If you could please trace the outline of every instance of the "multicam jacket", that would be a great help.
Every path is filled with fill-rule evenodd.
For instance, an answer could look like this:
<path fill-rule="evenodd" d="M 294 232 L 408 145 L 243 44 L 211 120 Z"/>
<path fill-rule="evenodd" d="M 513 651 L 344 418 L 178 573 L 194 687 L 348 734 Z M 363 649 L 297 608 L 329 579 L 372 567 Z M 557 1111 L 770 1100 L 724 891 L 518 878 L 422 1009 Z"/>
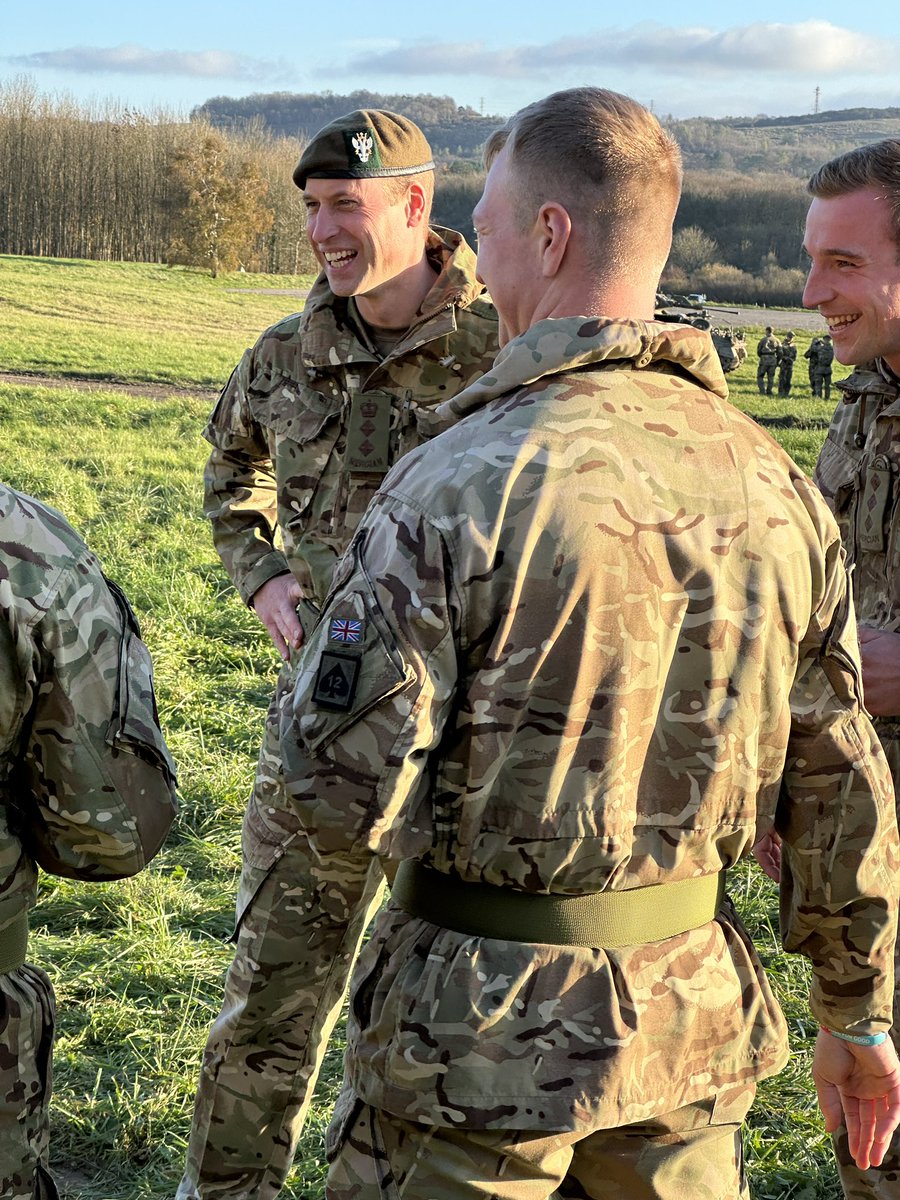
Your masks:
<path fill-rule="evenodd" d="M 293 716 L 282 732 L 288 789 L 324 865 L 333 854 L 413 859 L 468 880 L 539 893 L 627 889 L 720 872 L 742 858 L 774 819 L 784 838 L 784 943 L 812 959 L 814 1015 L 835 1030 L 881 1030 L 890 1023 L 898 845 L 890 779 L 874 733 L 857 700 L 859 669 L 839 533 L 817 490 L 763 430 L 725 403 L 726 386 L 709 336 L 689 327 L 583 318 L 542 321 L 502 350 L 492 371 L 438 411 L 448 429 L 396 465 L 357 531 L 299 663 Z M 784 1023 L 752 944 L 728 905 L 715 921 L 665 940 L 613 950 L 493 940 L 429 924 L 392 906 L 382 913 L 356 970 L 351 998 L 348 1067 L 352 1085 L 366 1102 L 418 1121 L 472 1127 L 566 1129 L 622 1125 L 714 1094 L 722 1085 L 772 1074 L 787 1058 Z"/>
<path fill-rule="evenodd" d="M 838 404 L 813 475 L 837 519 L 853 574 L 854 603 L 859 624 L 900 633 L 900 380 L 881 362 L 872 362 L 855 369 L 848 378 L 835 383 L 844 395 Z M 900 719 L 877 717 L 873 721 L 891 766 L 895 784 L 900 784 Z"/>
<path fill-rule="evenodd" d="M 149 656 L 128 603 L 118 587 L 105 579 L 94 556 L 59 513 L 0 484 L 0 938 L 36 900 L 36 862 L 56 874 L 98 880 L 134 875 L 156 853 L 173 819 L 175 771 L 158 725 Z"/>
<path fill-rule="evenodd" d="M 205 473 L 205 512 L 211 518 L 215 545 L 234 584 L 246 603 L 267 580 L 290 569 L 300 582 L 305 598 L 320 602 L 326 592 L 333 567 L 391 462 L 423 440 L 433 408 L 466 386 L 492 363 L 497 343 L 497 317 L 475 278 L 475 256 L 459 234 L 443 229 L 429 236 L 428 252 L 439 273 L 421 308 L 421 316 L 383 360 L 363 339 L 349 315 L 346 300 L 334 297 L 322 275 L 312 290 L 304 310 L 270 327 L 244 356 L 223 391 L 204 435 L 214 446 Z"/>
<path fill-rule="evenodd" d="M 778 363 L 781 361 L 781 350 L 782 348 L 780 340 L 772 335 L 765 335 L 759 341 L 757 347 L 757 353 L 759 360 L 768 362 L 773 359 Z"/>

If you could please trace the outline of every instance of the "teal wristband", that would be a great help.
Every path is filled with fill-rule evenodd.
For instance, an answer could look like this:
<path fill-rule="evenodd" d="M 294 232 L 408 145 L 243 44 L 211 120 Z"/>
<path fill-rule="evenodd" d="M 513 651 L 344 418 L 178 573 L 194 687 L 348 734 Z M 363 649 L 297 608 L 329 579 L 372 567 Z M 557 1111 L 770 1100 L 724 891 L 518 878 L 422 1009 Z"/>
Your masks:
<path fill-rule="evenodd" d="M 827 1033 L 840 1040 L 859 1045 L 866 1046 L 876 1046 L 880 1045 L 887 1040 L 888 1034 L 885 1032 L 867 1035 L 852 1035 L 838 1032 L 828 1029 L 824 1026 L 820 1026 L 821 1031 Z"/>

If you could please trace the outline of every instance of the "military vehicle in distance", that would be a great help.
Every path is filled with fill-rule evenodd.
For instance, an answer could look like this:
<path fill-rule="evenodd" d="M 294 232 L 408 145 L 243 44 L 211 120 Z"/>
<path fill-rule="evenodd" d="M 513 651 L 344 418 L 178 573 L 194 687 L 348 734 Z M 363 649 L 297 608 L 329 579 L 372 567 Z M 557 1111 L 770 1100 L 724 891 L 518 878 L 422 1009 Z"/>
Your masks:
<path fill-rule="evenodd" d="M 688 324 L 700 329 L 709 330 L 724 373 L 728 373 L 736 369 L 746 357 L 746 349 L 742 333 L 722 324 L 713 325 L 713 321 L 719 319 L 712 314 L 722 313 L 734 316 L 738 311 L 696 302 L 700 299 L 700 294 L 691 294 L 687 296 L 671 296 L 657 291 L 654 316 L 657 321 Z"/>

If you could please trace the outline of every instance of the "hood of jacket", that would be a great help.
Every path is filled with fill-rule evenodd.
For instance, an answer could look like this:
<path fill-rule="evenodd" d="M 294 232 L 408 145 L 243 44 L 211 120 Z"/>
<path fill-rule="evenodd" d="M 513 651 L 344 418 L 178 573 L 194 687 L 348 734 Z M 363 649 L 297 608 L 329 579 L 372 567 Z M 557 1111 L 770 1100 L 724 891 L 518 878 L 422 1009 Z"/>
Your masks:
<path fill-rule="evenodd" d="M 434 410 L 436 433 L 500 396 L 555 374 L 592 366 L 629 370 L 661 369 L 692 378 L 700 386 L 725 400 L 729 392 L 710 333 L 688 325 L 586 316 L 543 319 L 507 345 L 498 354 L 490 371 Z"/>

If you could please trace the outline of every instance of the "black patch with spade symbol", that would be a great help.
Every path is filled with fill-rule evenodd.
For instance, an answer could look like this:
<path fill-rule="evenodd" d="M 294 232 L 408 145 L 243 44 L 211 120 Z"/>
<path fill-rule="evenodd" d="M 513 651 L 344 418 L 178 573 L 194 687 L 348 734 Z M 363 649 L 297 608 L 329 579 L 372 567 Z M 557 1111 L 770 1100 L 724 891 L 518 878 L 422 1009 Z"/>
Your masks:
<path fill-rule="evenodd" d="M 320 657 L 312 699 L 319 707 L 342 712 L 350 711 L 356 691 L 360 668 L 360 657 L 324 650 Z"/>

